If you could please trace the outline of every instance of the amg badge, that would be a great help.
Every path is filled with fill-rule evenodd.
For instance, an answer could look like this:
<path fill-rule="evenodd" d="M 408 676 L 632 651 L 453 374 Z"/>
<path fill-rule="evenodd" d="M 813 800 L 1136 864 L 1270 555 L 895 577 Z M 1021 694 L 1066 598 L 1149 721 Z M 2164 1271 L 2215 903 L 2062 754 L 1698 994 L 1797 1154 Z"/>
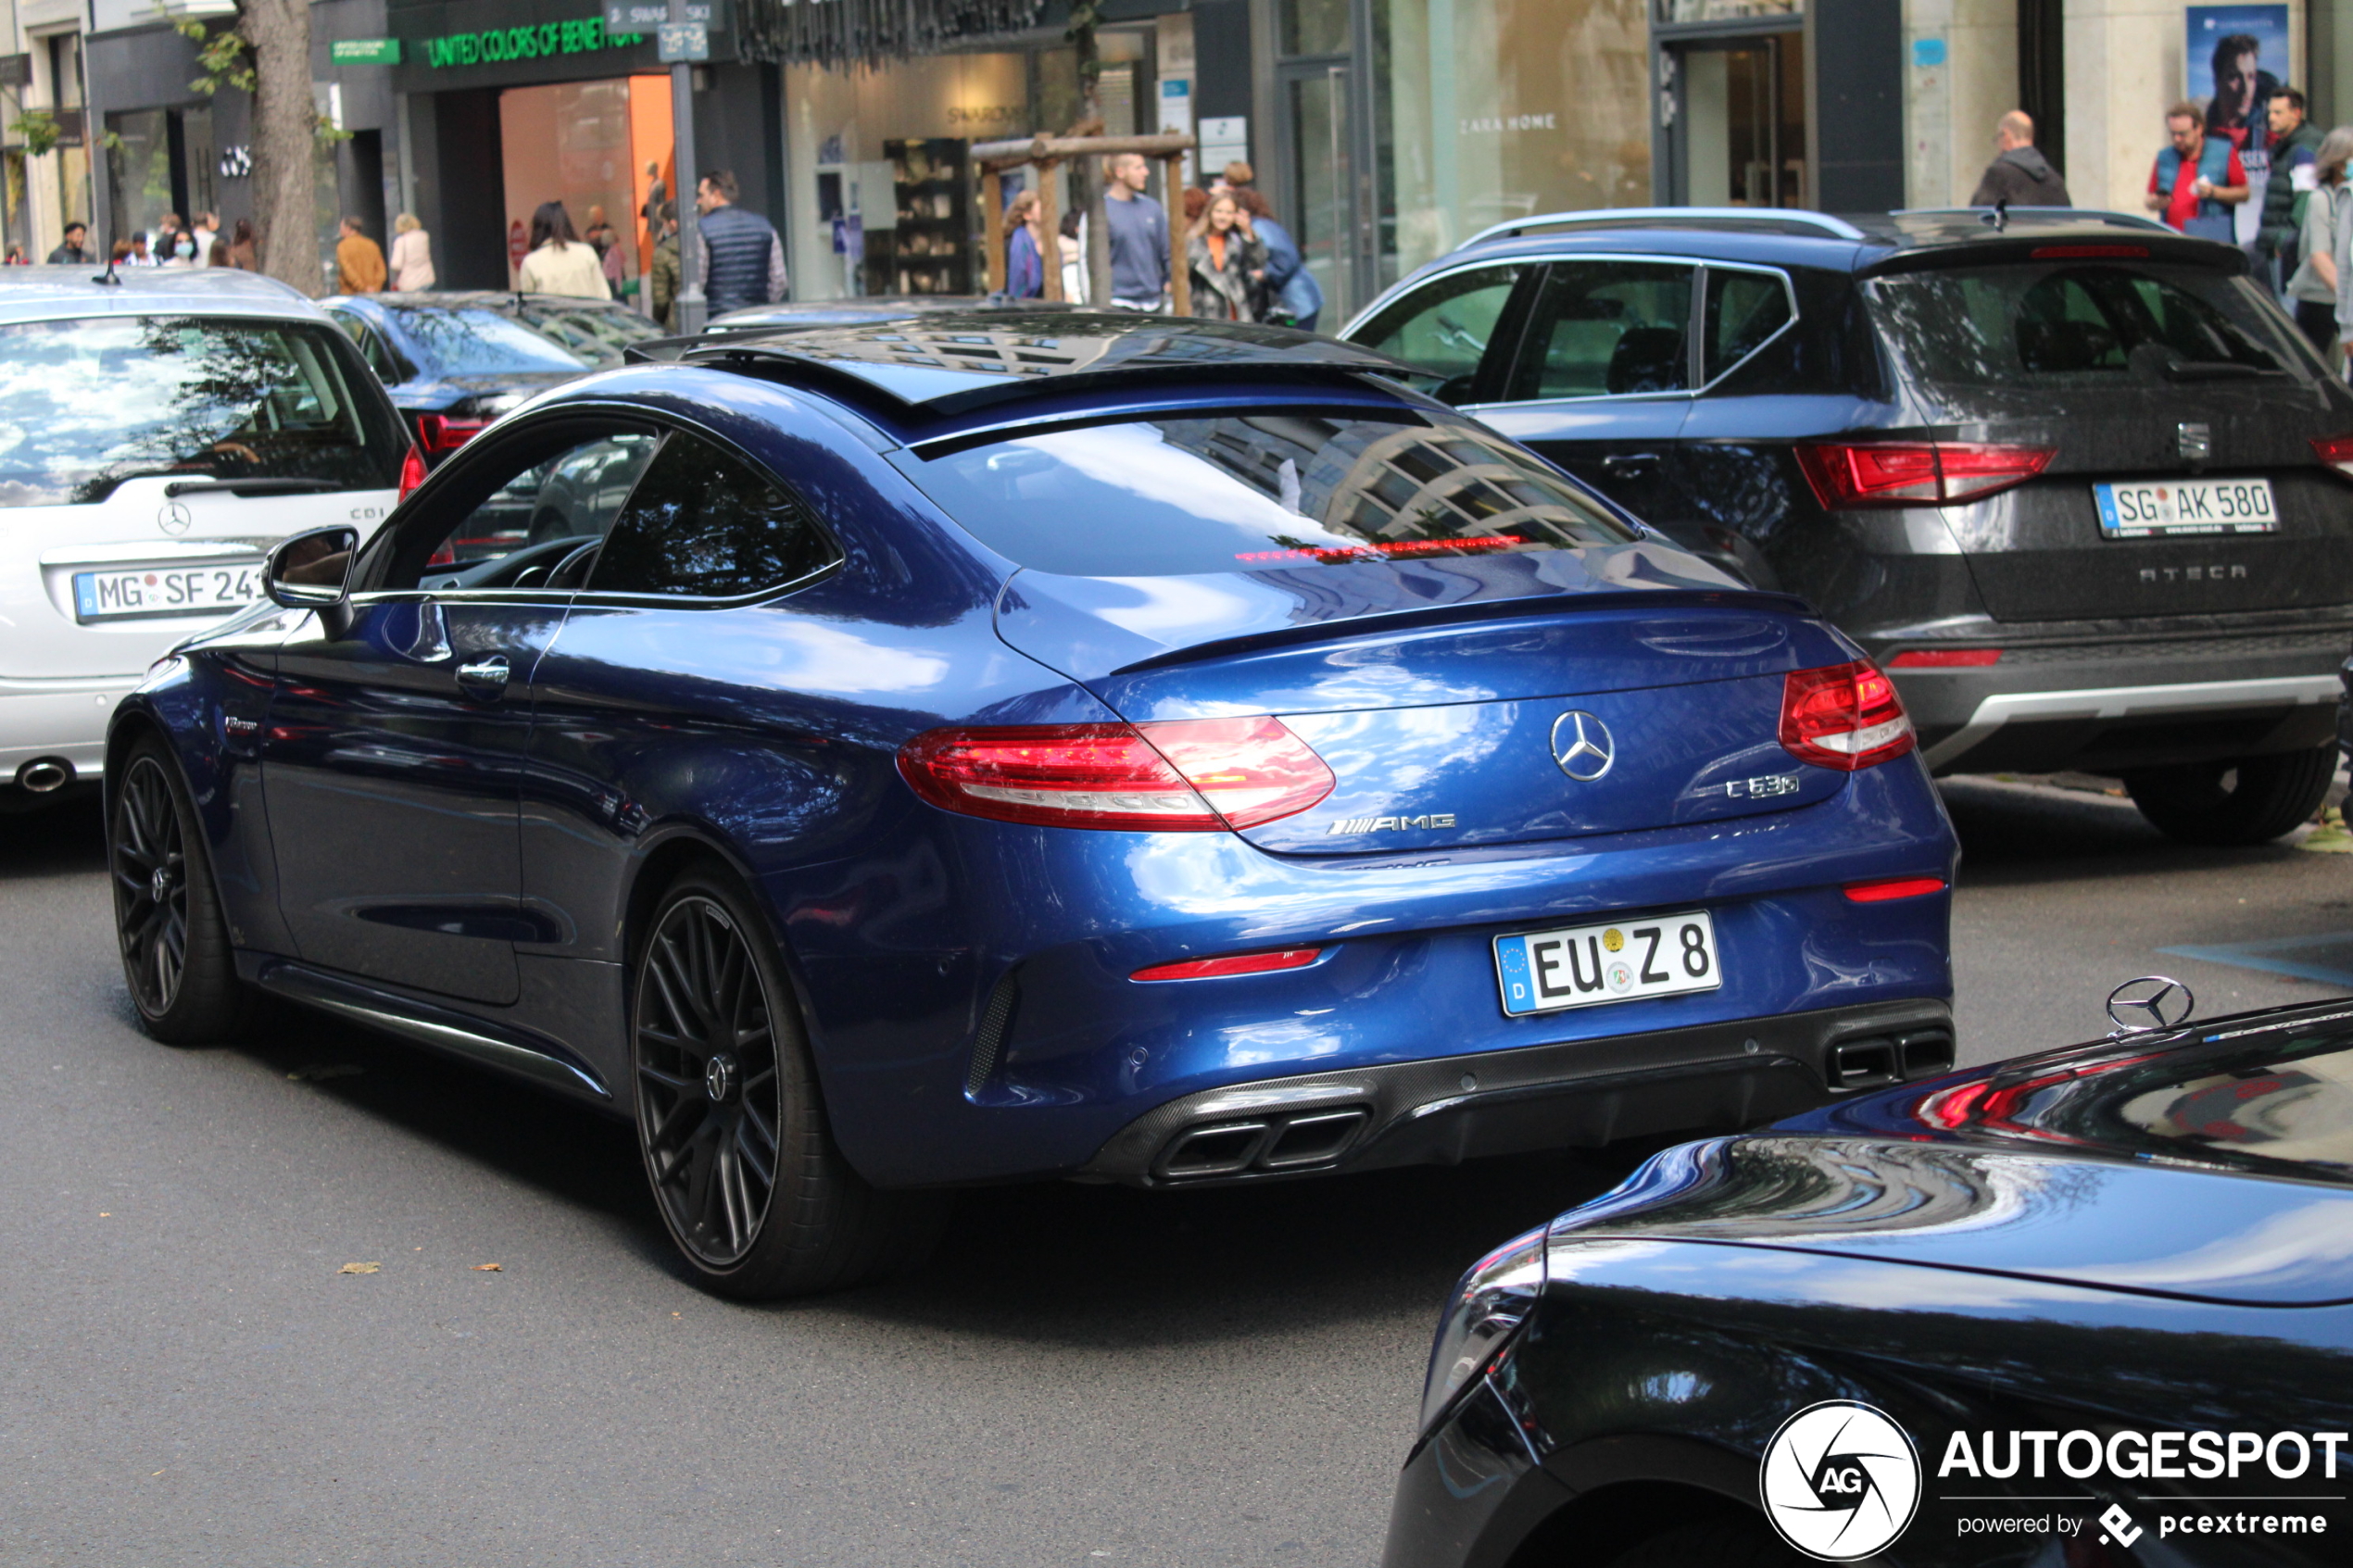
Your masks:
<path fill-rule="evenodd" d="M 1327 834 L 1352 834 L 1382 831 L 1451 828 L 1456 825 L 1456 816 L 1452 813 L 1431 813 L 1413 816 L 1385 816 L 1347 819 L 1333 822 Z"/>

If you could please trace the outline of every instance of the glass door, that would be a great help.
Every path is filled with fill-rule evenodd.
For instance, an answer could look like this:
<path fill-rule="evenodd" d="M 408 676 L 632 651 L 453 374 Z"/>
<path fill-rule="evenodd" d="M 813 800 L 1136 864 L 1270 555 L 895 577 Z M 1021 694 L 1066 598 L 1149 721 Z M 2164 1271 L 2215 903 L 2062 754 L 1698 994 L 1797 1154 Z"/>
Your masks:
<path fill-rule="evenodd" d="M 1685 44 L 1673 50 L 1671 78 L 1680 98 L 1676 200 L 1694 206 L 1803 207 L 1810 204 L 1806 175 L 1803 38 L 1799 32 L 1750 35 L 1719 43 Z"/>
<path fill-rule="evenodd" d="M 1354 189 L 1349 65 L 1337 62 L 1300 63 L 1284 66 L 1280 70 L 1285 153 L 1296 212 L 1296 235 L 1308 270 L 1322 290 L 1326 300 L 1324 320 L 1344 321 L 1362 302 L 1354 286 L 1354 253 L 1362 224 L 1352 196 Z"/>

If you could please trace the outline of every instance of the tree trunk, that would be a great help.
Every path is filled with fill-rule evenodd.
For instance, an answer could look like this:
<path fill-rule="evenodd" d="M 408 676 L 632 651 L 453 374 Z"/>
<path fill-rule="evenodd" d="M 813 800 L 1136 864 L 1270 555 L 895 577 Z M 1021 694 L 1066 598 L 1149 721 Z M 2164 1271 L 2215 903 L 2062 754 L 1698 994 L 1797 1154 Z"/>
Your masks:
<path fill-rule="evenodd" d="M 261 271 L 314 298 L 325 292 L 316 219 L 314 161 L 318 115 L 311 86 L 310 18 L 308 0 L 243 0 L 237 27 L 252 49 L 256 84 L 253 106 L 251 188 Z"/>
<path fill-rule="evenodd" d="M 1101 158 L 1083 157 L 1072 163 L 1073 205 L 1086 214 L 1085 232 L 1087 239 L 1084 265 L 1088 286 L 1088 302 L 1091 308 L 1108 308 L 1112 297 L 1111 269 L 1104 190 L 1109 179 Z M 1105 134 L 1100 89 L 1100 65 L 1095 23 L 1100 11 L 1099 0 L 1079 0 L 1073 7 L 1073 24 L 1069 35 L 1075 48 L 1080 96 L 1079 123 L 1096 134 Z M 1117 133 L 1129 134 L 1133 127 L 1122 126 Z"/>

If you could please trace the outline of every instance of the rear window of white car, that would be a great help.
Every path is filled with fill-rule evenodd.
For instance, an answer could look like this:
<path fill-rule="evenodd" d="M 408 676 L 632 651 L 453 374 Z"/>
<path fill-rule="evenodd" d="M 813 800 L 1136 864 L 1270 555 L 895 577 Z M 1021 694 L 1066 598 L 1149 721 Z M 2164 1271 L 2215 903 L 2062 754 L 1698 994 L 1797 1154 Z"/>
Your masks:
<path fill-rule="evenodd" d="M 127 479 L 162 474 L 217 479 L 307 479 L 347 489 L 393 488 L 407 447 L 394 411 L 348 347 L 329 325 L 231 318 L 105 317 L 0 324 L 0 507 L 90 504 L 104 500 Z"/>

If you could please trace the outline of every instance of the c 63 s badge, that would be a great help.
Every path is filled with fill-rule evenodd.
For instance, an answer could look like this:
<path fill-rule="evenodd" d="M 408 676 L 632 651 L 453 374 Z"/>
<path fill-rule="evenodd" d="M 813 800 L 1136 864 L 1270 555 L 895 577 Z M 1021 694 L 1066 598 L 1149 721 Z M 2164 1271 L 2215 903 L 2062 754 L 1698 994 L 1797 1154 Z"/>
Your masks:
<path fill-rule="evenodd" d="M 1327 830 L 1327 835 L 1356 834 L 1377 832 L 1453 828 L 1456 824 L 1456 816 L 1452 813 L 1427 813 L 1412 816 L 1378 816 L 1336 820 Z"/>
<path fill-rule="evenodd" d="M 1731 780 L 1722 784 L 1700 786 L 1692 793 L 1702 797 L 1721 794 L 1732 798 L 1767 798 L 1797 793 L 1802 788 L 1799 774 L 1790 772 Z"/>

